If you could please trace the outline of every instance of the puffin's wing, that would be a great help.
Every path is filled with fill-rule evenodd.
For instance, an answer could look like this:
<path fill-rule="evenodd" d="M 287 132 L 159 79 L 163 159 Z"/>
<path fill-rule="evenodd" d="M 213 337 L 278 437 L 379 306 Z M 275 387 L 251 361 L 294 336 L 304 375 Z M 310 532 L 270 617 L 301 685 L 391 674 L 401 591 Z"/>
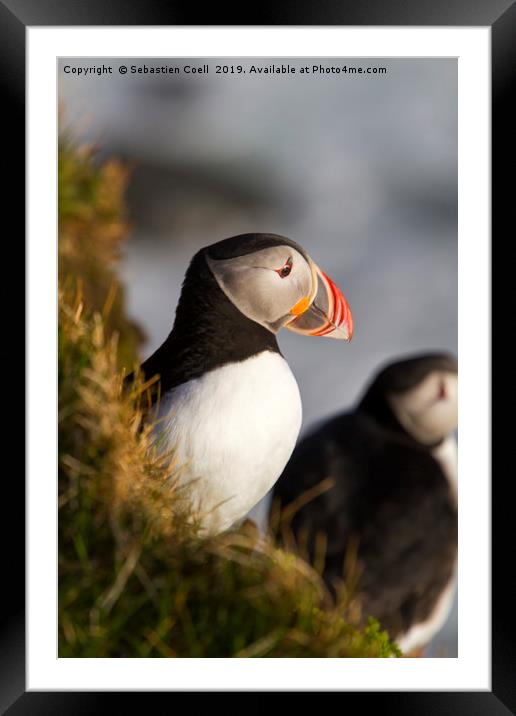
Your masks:
<path fill-rule="evenodd" d="M 352 526 L 350 508 L 353 495 L 362 478 L 355 468 L 353 459 L 348 450 L 343 448 L 342 436 L 351 443 L 360 444 L 360 436 L 356 429 L 356 422 L 352 415 L 342 415 L 326 423 L 299 443 L 274 488 L 273 501 L 277 501 L 283 509 L 289 525 L 295 535 L 303 531 L 307 535 L 309 551 L 312 554 L 316 533 L 324 533 L 327 538 L 327 557 L 336 551 L 341 554 L 341 544 L 347 540 L 349 531 Z M 326 489 L 318 490 L 326 482 Z"/>
<path fill-rule="evenodd" d="M 428 617 L 453 575 L 457 551 L 457 511 L 449 484 L 440 467 L 428 452 L 393 443 L 387 446 L 375 456 L 372 466 L 376 477 L 369 482 L 363 501 L 364 512 L 359 537 L 359 557 L 363 570 L 360 586 L 363 593 L 363 611 L 374 616 L 394 635 L 407 630 L 412 625 L 423 621 Z"/>
<path fill-rule="evenodd" d="M 289 520 L 294 534 L 307 536 L 309 555 L 314 555 L 316 533 L 324 532 L 327 537 L 325 571 L 324 576 L 330 585 L 344 576 L 344 564 L 348 550 L 357 550 L 360 573 L 359 587 L 364 615 L 374 615 L 393 635 L 405 631 L 409 625 L 424 619 L 453 575 L 457 546 L 457 511 L 448 483 L 439 465 L 428 452 L 400 440 L 386 439 L 384 434 L 366 421 L 351 414 L 332 421 L 300 443 L 274 489 L 274 496 L 287 506 L 328 477 L 335 479 L 333 487 L 301 507 Z"/>

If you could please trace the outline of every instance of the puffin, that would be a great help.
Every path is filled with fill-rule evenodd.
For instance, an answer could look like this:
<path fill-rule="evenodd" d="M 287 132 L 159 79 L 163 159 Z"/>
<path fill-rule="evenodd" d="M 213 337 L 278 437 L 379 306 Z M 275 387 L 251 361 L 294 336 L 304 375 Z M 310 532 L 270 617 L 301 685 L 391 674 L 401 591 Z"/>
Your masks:
<path fill-rule="evenodd" d="M 457 362 L 454 356 L 439 352 L 409 356 L 388 364 L 378 372 L 353 410 L 328 419 L 306 436 L 298 445 L 284 471 L 274 486 L 271 516 L 283 509 L 285 535 L 293 536 L 298 547 L 303 544 L 311 560 L 316 558 L 321 540 L 326 544 L 323 577 L 335 596 L 350 577 L 354 582 L 363 617 L 374 616 L 406 655 L 421 656 L 430 641 L 444 624 L 452 604 L 456 579 L 457 537 L 457 450 L 455 434 L 458 420 L 457 382 Z"/>
<path fill-rule="evenodd" d="M 343 293 L 316 264 L 301 246 L 288 238 L 275 234 L 251 233 L 230 237 L 203 248 L 194 255 L 185 275 L 172 329 L 165 341 L 141 366 L 146 381 L 154 381 L 153 399 L 156 403 L 154 432 L 159 450 L 171 452 L 178 467 L 175 483 L 188 488 L 188 496 L 201 535 L 212 536 L 225 531 L 243 519 L 270 489 L 282 472 L 295 446 L 301 425 L 302 409 L 298 385 L 278 346 L 277 334 L 283 327 L 304 336 L 320 336 L 350 341 L 353 333 L 353 321 L 350 307 Z"/>

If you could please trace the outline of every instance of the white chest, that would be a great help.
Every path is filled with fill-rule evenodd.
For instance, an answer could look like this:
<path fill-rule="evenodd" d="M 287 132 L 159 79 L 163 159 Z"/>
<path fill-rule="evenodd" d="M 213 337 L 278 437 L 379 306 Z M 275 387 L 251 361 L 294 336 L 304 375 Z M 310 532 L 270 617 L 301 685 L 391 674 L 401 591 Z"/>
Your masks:
<path fill-rule="evenodd" d="M 455 573 L 440 596 L 432 612 L 425 622 L 415 625 L 407 632 L 396 639 L 398 645 L 402 651 L 408 654 L 415 649 L 426 647 L 443 626 L 451 610 L 456 586 L 456 577 Z"/>
<path fill-rule="evenodd" d="M 203 525 L 207 532 L 214 533 L 224 530 L 243 517 L 267 492 L 279 477 L 293 450 L 300 430 L 302 412 L 298 386 L 286 362 L 279 354 L 267 351 L 241 362 L 229 364 L 179 386 L 165 395 L 161 401 L 158 428 L 163 449 L 175 449 L 181 466 L 180 481 L 188 484 L 194 508 L 201 513 Z"/>
<path fill-rule="evenodd" d="M 433 457 L 438 461 L 450 485 L 453 495 L 457 499 L 458 478 L 457 457 L 457 443 L 454 436 L 450 435 L 445 439 L 441 445 L 432 452 Z"/>
<path fill-rule="evenodd" d="M 443 626 L 450 612 L 456 587 L 456 574 L 454 574 L 438 600 L 426 621 L 413 627 L 406 633 L 397 639 L 398 644 L 403 651 L 408 652 L 419 647 L 426 646 Z M 453 496 L 457 500 L 457 479 L 458 475 L 457 464 L 457 444 L 454 436 L 451 435 L 445 439 L 441 445 L 431 453 L 440 465 L 449 483 Z"/>

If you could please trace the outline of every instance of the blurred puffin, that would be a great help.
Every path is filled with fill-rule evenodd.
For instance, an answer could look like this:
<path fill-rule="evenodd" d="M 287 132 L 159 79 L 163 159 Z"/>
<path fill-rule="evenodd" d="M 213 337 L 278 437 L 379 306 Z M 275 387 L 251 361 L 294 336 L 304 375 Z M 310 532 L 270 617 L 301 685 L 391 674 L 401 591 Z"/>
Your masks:
<path fill-rule="evenodd" d="M 282 327 L 304 335 L 325 336 L 350 341 L 353 330 L 352 314 L 344 295 L 298 244 L 280 235 L 255 233 L 235 236 L 201 249 L 193 258 L 185 276 L 172 331 L 160 348 L 142 364 L 142 370 L 147 380 L 159 374 L 158 436 L 160 448 L 176 450 L 181 483 L 188 483 L 195 511 L 199 514 L 202 532 L 216 535 L 242 518 L 269 490 L 282 472 L 295 446 L 301 423 L 301 402 L 298 386 L 278 346 L 276 335 Z"/>
<path fill-rule="evenodd" d="M 455 431 L 457 427 L 457 361 L 446 353 L 413 357 L 390 364 L 378 373 L 355 410 L 331 419 L 301 441 L 274 489 L 274 495 L 284 508 L 309 490 L 330 477 L 331 488 L 300 507 L 289 524 L 298 541 L 305 540 L 312 558 L 315 554 L 317 534 L 326 534 L 327 541 L 324 577 L 333 589 L 345 575 L 344 562 L 347 554 L 355 554 L 357 569 L 357 592 L 360 596 L 363 616 L 375 616 L 406 654 L 423 649 L 442 626 L 449 612 L 454 592 L 457 548 L 457 465 Z"/>

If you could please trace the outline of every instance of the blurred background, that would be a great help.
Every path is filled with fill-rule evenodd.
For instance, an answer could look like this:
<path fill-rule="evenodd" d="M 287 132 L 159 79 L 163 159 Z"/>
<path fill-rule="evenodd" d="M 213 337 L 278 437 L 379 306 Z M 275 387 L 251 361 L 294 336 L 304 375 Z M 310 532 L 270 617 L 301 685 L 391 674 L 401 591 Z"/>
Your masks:
<path fill-rule="evenodd" d="M 300 243 L 346 294 L 353 312 L 355 333 L 352 344 L 301 337 L 284 330 L 279 336 L 280 347 L 299 383 L 303 404 L 303 430 L 352 405 L 380 364 L 408 353 L 440 349 L 457 353 L 457 63 L 455 59 L 252 59 L 143 59 L 84 58 L 59 60 L 59 100 L 64 110 L 63 123 L 78 139 L 100 144 L 103 153 L 127 159 L 133 167 L 127 198 L 133 230 L 120 265 L 126 288 L 129 311 L 145 332 L 144 359 L 160 345 L 171 329 L 183 275 L 192 256 L 200 247 L 243 232 L 271 232 L 285 235 Z M 215 64 L 268 66 L 287 63 L 297 68 L 314 64 L 388 68 L 386 74 L 271 75 L 215 74 Z M 187 62 L 192 65 L 210 64 L 210 74 L 120 75 L 119 65 L 182 66 Z M 431 656 L 457 656 L 457 603 L 446 625 L 431 647 Z M 114 74 L 81 76 L 64 73 L 63 66 L 83 67 L 94 65 L 112 65 Z M 265 504 L 252 511 L 254 518 L 263 523 Z"/>

